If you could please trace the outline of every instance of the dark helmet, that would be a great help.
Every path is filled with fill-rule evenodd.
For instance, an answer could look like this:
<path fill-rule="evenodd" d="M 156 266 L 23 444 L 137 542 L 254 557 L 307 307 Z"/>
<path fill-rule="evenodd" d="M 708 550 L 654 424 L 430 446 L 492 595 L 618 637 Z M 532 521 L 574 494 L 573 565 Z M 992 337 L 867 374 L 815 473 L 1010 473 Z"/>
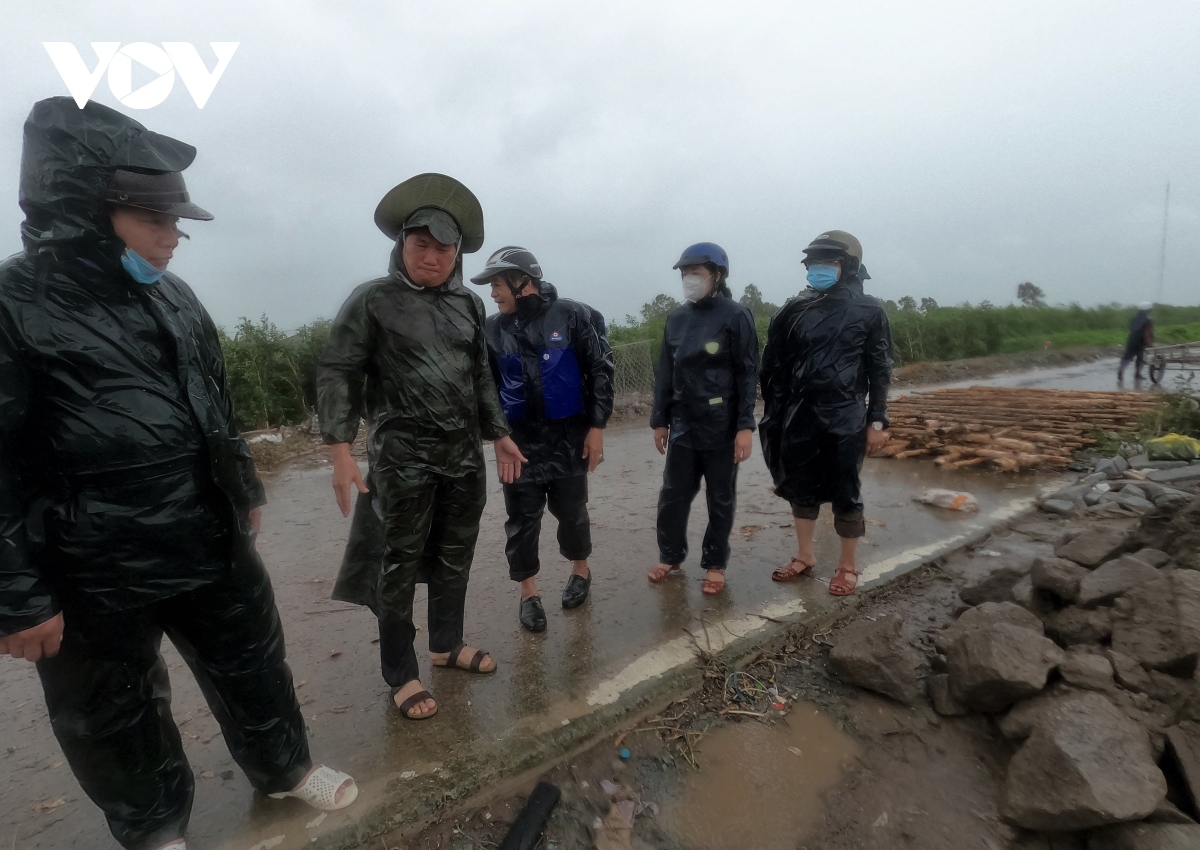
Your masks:
<path fill-rule="evenodd" d="M 847 232 L 839 230 L 830 230 L 822 233 L 811 242 L 803 251 L 808 260 L 833 259 L 842 259 L 844 275 L 857 275 L 862 264 L 863 250 L 859 240 Z"/>
<path fill-rule="evenodd" d="M 471 278 L 471 282 L 477 284 L 488 284 L 492 278 L 505 272 L 518 272 L 537 281 L 541 281 L 543 277 L 542 269 L 535 256 L 527 249 L 517 246 L 505 246 L 494 252 L 487 260 L 483 271 Z"/>
<path fill-rule="evenodd" d="M 206 221 L 213 220 L 212 214 L 191 202 L 181 171 L 162 171 L 117 169 L 108 183 L 104 195 L 104 200 L 112 204 L 163 213 L 187 219 Z"/>
<path fill-rule="evenodd" d="M 711 264 L 722 270 L 724 279 L 729 276 L 729 261 L 726 252 L 720 246 L 710 242 L 703 242 L 694 244 L 685 249 L 678 262 L 672 267 L 677 270 L 682 266 Z"/>

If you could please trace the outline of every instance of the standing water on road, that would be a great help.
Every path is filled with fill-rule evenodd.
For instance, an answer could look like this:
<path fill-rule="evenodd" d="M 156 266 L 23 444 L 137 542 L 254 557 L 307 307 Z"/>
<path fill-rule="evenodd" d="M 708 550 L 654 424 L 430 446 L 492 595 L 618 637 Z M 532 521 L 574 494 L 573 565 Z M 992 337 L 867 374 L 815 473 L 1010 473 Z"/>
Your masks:
<path fill-rule="evenodd" d="M 756 722 L 729 724 L 711 732 L 697 745 L 699 770 L 690 774 L 680 798 L 663 807 L 663 826 L 685 846 L 697 850 L 794 850 L 800 837 L 816 824 L 822 810 L 822 794 L 838 783 L 859 751 L 857 743 L 838 728 L 833 719 L 810 704 L 798 703 L 783 722 L 770 725 Z"/>

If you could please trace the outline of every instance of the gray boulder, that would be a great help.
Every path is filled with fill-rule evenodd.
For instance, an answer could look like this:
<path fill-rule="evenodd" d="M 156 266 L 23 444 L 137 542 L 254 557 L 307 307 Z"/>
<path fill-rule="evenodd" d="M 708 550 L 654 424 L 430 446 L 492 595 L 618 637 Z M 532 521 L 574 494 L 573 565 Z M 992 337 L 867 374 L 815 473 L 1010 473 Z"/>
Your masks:
<path fill-rule="evenodd" d="M 1134 511 L 1138 513 L 1148 513 L 1154 510 L 1155 504 L 1149 500 L 1143 497 L 1129 494 L 1125 492 L 1118 493 L 1114 500 L 1117 504 Z"/>
<path fill-rule="evenodd" d="M 1129 589 L 1123 598 L 1129 603 L 1117 609 L 1112 629 L 1112 648 L 1134 659 L 1146 668 L 1188 676 L 1194 672 L 1200 652 L 1200 573 L 1190 570 L 1159 570 L 1152 581 L 1144 582 Z"/>
<path fill-rule="evenodd" d="M 1011 593 L 1014 602 L 1021 607 L 1032 612 L 1035 610 L 1035 599 L 1033 589 L 1032 580 L 1028 575 L 1019 580 L 1012 586 Z"/>
<path fill-rule="evenodd" d="M 1124 495 L 1136 497 L 1142 499 L 1147 499 L 1147 493 L 1139 486 L 1135 484 L 1127 484 L 1122 487 L 1120 492 Z"/>
<path fill-rule="evenodd" d="M 1077 600 L 1078 604 L 1085 607 L 1094 607 L 1100 604 L 1107 603 L 1124 594 L 1131 588 L 1144 582 L 1156 580 L 1160 575 L 1158 570 L 1136 555 L 1124 555 L 1100 566 L 1083 577 L 1079 584 Z"/>
<path fill-rule="evenodd" d="M 927 691 L 931 704 L 935 712 L 942 716 L 960 716 L 970 713 L 968 709 L 956 700 L 955 700 L 950 691 L 948 674 L 936 674 L 926 678 Z"/>
<path fill-rule="evenodd" d="M 1124 529 L 1102 526 L 1079 535 L 1057 548 L 1055 553 L 1058 557 L 1065 558 L 1090 569 L 1094 568 L 1118 555 L 1126 547 L 1126 534 Z"/>
<path fill-rule="evenodd" d="M 1083 689 L 1103 691 L 1115 687 L 1113 666 L 1107 658 L 1102 655 L 1073 651 L 1067 653 L 1065 659 L 1058 667 L 1060 675 L 1068 684 Z"/>
<path fill-rule="evenodd" d="M 1088 837 L 1087 850 L 1197 850 L 1200 846 L 1200 825 L 1192 824 L 1146 823 L 1142 822 L 1109 826 L 1095 831 Z"/>
<path fill-rule="evenodd" d="M 1147 693 L 1151 686 L 1150 676 L 1138 661 L 1120 651 L 1110 649 L 1105 653 L 1113 668 L 1116 681 L 1124 688 L 1136 692 Z"/>
<path fill-rule="evenodd" d="M 1112 634 L 1112 614 L 1109 608 L 1099 608 L 1090 610 L 1077 607 L 1070 607 L 1046 616 L 1046 633 L 1056 641 L 1065 646 L 1072 646 L 1103 641 Z"/>
<path fill-rule="evenodd" d="M 1068 517 L 1076 514 L 1080 510 L 1080 506 L 1077 502 L 1056 498 L 1045 499 L 1039 506 L 1044 511 L 1055 515 Z"/>
<path fill-rule="evenodd" d="M 1099 693 L 1091 692 L 1071 704 L 1071 711 L 1055 710 L 1037 725 L 1010 762 L 1003 792 L 1003 816 L 1022 828 L 1048 832 L 1069 832 L 1144 818 L 1152 813 L 1168 790 L 1164 776 L 1155 763 L 1147 732 Z"/>
<path fill-rule="evenodd" d="M 1050 594 L 1061 603 L 1069 604 L 1075 601 L 1079 593 L 1081 580 L 1090 575 L 1088 570 L 1069 560 L 1062 558 L 1036 558 L 1033 563 L 1030 576 L 1034 588 Z"/>
<path fill-rule="evenodd" d="M 1077 689 L 1060 682 L 1055 684 L 1038 694 L 1015 704 L 997 723 L 997 728 L 1005 739 L 1021 741 L 1028 738 L 1035 728 L 1043 724 L 1050 715 L 1057 711 L 1073 712 L 1073 705 L 1088 695 L 1088 691 Z"/>
<path fill-rule="evenodd" d="M 955 699 L 974 710 L 987 713 L 1003 711 L 1017 701 L 1037 693 L 1044 688 L 1049 674 L 1063 658 L 1063 654 L 1054 643 L 1033 630 L 1006 623 L 995 623 L 986 628 L 969 632 L 953 643 L 947 655 L 948 671 L 951 693 Z"/>
<path fill-rule="evenodd" d="M 1043 623 L 1035 614 L 1016 604 L 1009 602 L 985 602 L 975 607 L 967 609 L 950 625 L 934 638 L 934 646 L 944 654 L 948 653 L 951 646 L 964 635 L 1000 623 L 1004 623 L 1032 630 L 1041 635 L 1043 631 Z"/>
<path fill-rule="evenodd" d="M 1030 573 L 1032 561 L 1016 556 L 1007 556 L 999 558 L 976 557 L 972 560 L 964 570 L 963 584 L 960 588 L 960 596 L 966 604 L 975 606 L 987 602 L 1012 602 L 1012 587 L 1021 579 Z"/>
<path fill-rule="evenodd" d="M 918 668 L 922 660 L 921 654 L 901 635 L 902 620 L 896 615 L 889 615 L 873 621 L 863 619 L 842 630 L 830 654 L 830 666 L 837 677 L 846 683 L 882 694 L 905 704 L 914 704 L 920 695 Z"/>

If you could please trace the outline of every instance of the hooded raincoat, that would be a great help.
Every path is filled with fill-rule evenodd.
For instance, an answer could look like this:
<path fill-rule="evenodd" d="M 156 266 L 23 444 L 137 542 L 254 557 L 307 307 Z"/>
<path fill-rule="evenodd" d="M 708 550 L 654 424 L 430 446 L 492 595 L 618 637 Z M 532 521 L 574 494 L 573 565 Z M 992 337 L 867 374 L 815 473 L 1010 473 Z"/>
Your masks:
<path fill-rule="evenodd" d="M 37 664 L 54 730 L 82 787 L 104 811 L 115 836 L 125 847 L 156 846 L 182 834 L 191 807 L 192 777 L 170 715 L 166 668 L 158 649 L 164 631 L 171 636 L 207 695 L 232 751 L 257 788 L 269 792 L 291 789 L 308 766 L 307 741 L 284 655 L 283 637 L 267 574 L 254 549 L 248 511 L 264 502 L 264 493 L 234 419 L 216 327 L 186 283 L 168 272 L 154 285 L 136 284 L 119 263 L 125 245 L 116 237 L 102 196 L 117 167 L 179 172 L 191 163 L 196 151 L 93 101 L 81 111 L 70 97 L 41 100 L 26 121 L 20 187 L 24 251 L 0 267 L 0 635 L 22 631 L 63 612 L 65 626 L 61 651 Z"/>
<path fill-rule="evenodd" d="M 859 517 L 851 521 L 861 524 L 862 507 L 858 475 L 865 452 L 867 426 L 873 422 L 888 424 L 887 395 L 892 364 L 890 328 L 881 302 L 863 292 L 864 268 L 859 275 L 840 283 L 824 294 L 804 294 L 787 302 L 771 320 L 760 373 L 765 412 L 759 426 L 764 459 L 775 481 L 775 492 L 796 506 L 812 508 L 832 501 L 836 517 Z"/>
<path fill-rule="evenodd" d="M 367 606 L 380 618 L 385 678 L 395 687 L 416 676 L 411 635 L 393 641 L 397 629 L 385 630 L 384 621 L 395 623 L 404 636 L 412 632 L 412 602 L 417 582 L 430 584 L 430 648 L 436 652 L 450 652 L 461 639 L 466 587 L 487 489 L 482 441 L 509 435 L 490 369 L 484 333 L 485 311 L 480 297 L 463 287 L 460 262 L 449 281 L 432 288 L 411 283 L 402 267 L 402 234 L 393 252 L 390 275 L 359 286 L 345 302 L 332 327 L 330 341 L 318 371 L 318 414 L 326 443 L 353 443 L 362 417 L 366 419 L 370 493 L 358 496 L 346 551 L 333 594 L 335 599 Z M 404 656 L 394 675 L 389 673 L 389 646 Z"/>

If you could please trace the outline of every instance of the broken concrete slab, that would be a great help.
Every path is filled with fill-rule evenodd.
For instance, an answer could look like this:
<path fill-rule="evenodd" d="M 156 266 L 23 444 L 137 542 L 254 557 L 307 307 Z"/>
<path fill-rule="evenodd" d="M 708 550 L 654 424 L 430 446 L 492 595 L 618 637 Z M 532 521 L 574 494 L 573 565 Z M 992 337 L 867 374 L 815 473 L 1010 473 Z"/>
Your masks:
<path fill-rule="evenodd" d="M 1103 691 L 1115 687 L 1114 672 L 1111 662 L 1102 655 L 1073 651 L 1067 653 L 1065 658 L 1058 668 L 1060 674 L 1068 684 L 1083 689 Z"/>
<path fill-rule="evenodd" d="M 1156 567 L 1149 565 L 1145 559 L 1132 555 L 1124 555 L 1101 565 L 1080 580 L 1076 602 L 1082 607 L 1093 608 L 1101 604 L 1108 603 L 1125 594 L 1130 588 L 1148 581 L 1155 581 L 1161 575 Z"/>
<path fill-rule="evenodd" d="M 1066 517 L 1072 516 L 1079 512 L 1081 506 L 1075 502 L 1057 498 L 1051 498 L 1044 501 L 1040 504 L 1040 508 L 1045 512 Z"/>
<path fill-rule="evenodd" d="M 991 713 L 1003 711 L 1019 700 L 1040 692 L 1045 686 L 1049 674 L 1063 659 L 1063 653 L 1054 643 L 1033 630 L 1006 623 L 996 623 L 985 628 L 969 632 L 951 645 L 947 658 L 952 696 L 960 702 L 976 711 Z"/>
<path fill-rule="evenodd" d="M 936 674 L 927 678 L 926 682 L 928 695 L 934 711 L 941 716 L 961 716 L 969 713 L 969 709 L 954 699 L 950 691 L 948 674 Z"/>
<path fill-rule="evenodd" d="M 1123 491 L 1115 496 L 1114 501 L 1121 506 L 1142 514 L 1149 513 L 1155 509 L 1155 504 L 1149 500 L 1141 496 L 1132 495 Z"/>
<path fill-rule="evenodd" d="M 1190 465 L 1184 467 L 1161 470 L 1162 469 L 1151 470 L 1146 473 L 1147 479 L 1157 483 L 1172 485 L 1185 484 L 1200 481 L 1200 466 Z"/>
<path fill-rule="evenodd" d="M 1200 652 L 1200 573 L 1189 570 L 1159 570 L 1154 579 L 1129 588 L 1124 597 L 1130 603 L 1115 611 L 1112 632 L 1112 648 L 1133 658 L 1147 668 L 1188 676 L 1194 672 Z"/>
<path fill-rule="evenodd" d="M 1200 846 L 1200 825 L 1153 823 L 1132 823 L 1105 827 L 1094 832 L 1088 838 L 1087 850 L 1197 850 Z"/>
<path fill-rule="evenodd" d="M 1129 463 L 1120 455 L 1110 458 L 1101 458 L 1095 465 L 1094 469 L 1095 473 L 1101 473 L 1110 479 L 1116 479 L 1121 477 L 1129 467 Z"/>
<path fill-rule="evenodd" d="M 954 642 L 966 634 L 999 623 L 1004 623 L 1033 630 L 1039 635 L 1043 634 L 1043 623 L 1036 615 L 1015 603 L 1007 602 L 986 602 L 977 606 L 967 609 L 951 625 L 934 637 L 934 645 L 942 653 L 947 653 Z"/>
<path fill-rule="evenodd" d="M 1079 535 L 1057 548 L 1055 553 L 1058 557 L 1065 558 L 1090 569 L 1094 568 L 1118 555 L 1126 546 L 1126 531 L 1119 527 L 1103 527 Z"/>
<path fill-rule="evenodd" d="M 903 636 L 901 617 L 892 614 L 873 621 L 865 619 L 855 622 L 842 631 L 830 653 L 830 665 L 836 676 L 846 683 L 882 694 L 905 704 L 913 704 L 919 697 L 918 669 L 923 658 Z"/>
<path fill-rule="evenodd" d="M 1056 710 L 1038 724 L 1010 762 L 1003 795 L 1003 816 L 1022 828 L 1051 832 L 1068 832 L 1142 819 L 1153 812 L 1168 790 L 1164 776 L 1155 764 L 1147 733 L 1102 695 L 1091 691 L 1071 704 L 1071 711 Z"/>
<path fill-rule="evenodd" d="M 1113 630 L 1111 610 L 1106 608 L 1086 609 L 1074 606 L 1047 615 L 1045 619 L 1046 633 L 1058 643 L 1067 647 L 1103 641 L 1111 635 Z"/>
<path fill-rule="evenodd" d="M 1039 558 L 1034 560 L 1030 575 L 1033 587 L 1041 591 L 1051 594 L 1054 600 L 1064 605 L 1074 602 L 1079 594 L 1081 579 L 1092 574 L 1088 570 L 1072 561 L 1062 558 Z"/>

